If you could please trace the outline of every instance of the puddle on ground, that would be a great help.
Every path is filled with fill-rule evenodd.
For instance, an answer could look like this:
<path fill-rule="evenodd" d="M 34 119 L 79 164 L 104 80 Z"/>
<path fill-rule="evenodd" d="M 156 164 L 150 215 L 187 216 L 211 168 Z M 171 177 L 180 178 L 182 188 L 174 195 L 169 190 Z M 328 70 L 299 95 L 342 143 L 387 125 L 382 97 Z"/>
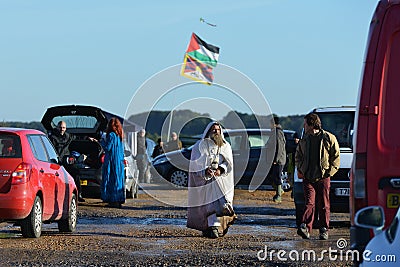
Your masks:
<path fill-rule="evenodd" d="M 286 219 L 279 220 L 275 217 L 272 224 L 272 219 L 266 219 L 264 215 L 263 218 L 245 218 L 239 217 L 235 224 L 230 228 L 230 232 L 238 234 L 252 234 L 256 235 L 261 234 L 266 234 L 272 236 L 280 236 L 290 231 L 290 228 L 294 227 L 295 223 L 294 220 Z M 100 225 L 106 228 L 114 228 L 118 225 L 135 225 L 139 227 L 152 225 L 155 226 L 159 225 L 181 227 L 186 227 L 186 218 L 111 218 L 87 217 L 78 219 L 78 227 L 83 228 L 90 227 L 93 225 Z"/>

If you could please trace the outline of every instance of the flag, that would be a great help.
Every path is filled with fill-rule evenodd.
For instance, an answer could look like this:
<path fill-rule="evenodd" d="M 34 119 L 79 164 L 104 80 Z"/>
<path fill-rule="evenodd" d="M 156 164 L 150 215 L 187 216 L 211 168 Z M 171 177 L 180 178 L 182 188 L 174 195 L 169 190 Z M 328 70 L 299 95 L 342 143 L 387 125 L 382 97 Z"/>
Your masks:
<path fill-rule="evenodd" d="M 186 53 L 187 54 L 192 58 L 198 61 L 206 64 L 214 68 L 217 64 L 218 59 L 219 55 L 219 47 L 217 47 L 213 45 L 207 43 L 200 38 L 194 33 L 192 33 L 191 39 L 188 47 Z"/>
<path fill-rule="evenodd" d="M 184 60 L 181 71 L 181 75 L 202 83 L 210 85 L 213 81 L 214 77 L 212 71 L 213 69 L 209 66 L 205 64 L 198 61 L 187 54 L 186 53 Z"/>

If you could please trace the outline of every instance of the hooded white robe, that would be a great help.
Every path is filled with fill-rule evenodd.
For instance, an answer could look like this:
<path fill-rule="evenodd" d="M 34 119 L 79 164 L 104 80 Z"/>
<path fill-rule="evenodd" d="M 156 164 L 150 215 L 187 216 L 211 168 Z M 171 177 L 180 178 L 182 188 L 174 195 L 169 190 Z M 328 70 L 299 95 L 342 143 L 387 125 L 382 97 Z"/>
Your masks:
<path fill-rule="evenodd" d="M 208 228 L 208 224 L 207 217 L 216 212 L 216 207 L 221 202 L 228 202 L 231 206 L 233 202 L 234 192 L 233 159 L 231 145 L 224 139 L 224 145 L 220 148 L 209 138 L 206 137 L 209 130 L 216 122 L 210 122 L 207 126 L 203 134 L 202 139 L 197 142 L 192 149 L 191 158 L 189 169 L 188 202 L 187 227 L 203 231 Z M 220 176 L 210 178 L 205 176 L 205 169 L 211 165 L 211 162 L 217 160 L 219 167 L 223 168 L 225 172 Z M 236 217 L 236 215 L 231 216 L 226 216 L 218 217 L 221 224 L 219 231 L 221 233 L 226 233 L 226 230 Z M 224 136 L 221 131 L 222 138 Z"/>

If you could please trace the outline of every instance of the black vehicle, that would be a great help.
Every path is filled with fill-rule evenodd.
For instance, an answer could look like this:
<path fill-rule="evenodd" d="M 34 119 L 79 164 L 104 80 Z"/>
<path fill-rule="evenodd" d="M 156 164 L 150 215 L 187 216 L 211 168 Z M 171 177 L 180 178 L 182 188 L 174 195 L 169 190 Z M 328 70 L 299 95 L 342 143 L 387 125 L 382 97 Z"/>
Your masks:
<path fill-rule="evenodd" d="M 100 198 L 100 186 L 102 178 L 102 158 L 104 151 L 99 143 L 90 141 L 87 137 L 92 137 L 100 141 L 106 130 L 108 120 L 113 117 L 117 117 L 124 124 L 124 119 L 94 106 L 72 105 L 65 106 L 56 106 L 48 108 L 41 121 L 41 122 L 49 134 L 55 128 L 59 121 L 65 121 L 67 125 L 67 132 L 75 136 L 75 140 L 73 140 L 69 146 L 69 151 L 74 159 L 73 166 L 76 170 L 80 178 L 81 192 L 83 197 L 89 197 Z M 127 197 L 136 197 L 138 188 L 137 181 L 137 171 L 136 163 L 129 149 L 125 149 L 125 185 Z M 135 124 L 129 123 L 130 130 L 134 131 Z"/>
<path fill-rule="evenodd" d="M 247 188 L 252 183 L 260 184 L 262 186 L 270 186 L 270 182 L 266 178 L 268 171 L 267 159 L 271 160 L 268 154 L 266 145 L 271 135 L 271 129 L 235 129 L 233 130 L 224 130 L 225 139 L 231 144 L 233 154 L 234 166 L 234 174 L 236 187 L 243 187 Z M 188 185 L 188 173 L 191 154 L 193 146 L 181 150 L 169 152 L 159 156 L 153 159 L 153 170 L 155 175 L 160 175 L 168 181 L 178 186 L 185 187 Z M 286 173 L 282 173 L 283 186 L 288 192 L 291 188 Z M 285 136 L 290 143 L 295 131 L 284 130 Z"/>
<path fill-rule="evenodd" d="M 312 112 L 316 113 L 320 117 L 323 129 L 326 130 L 335 135 L 338 141 L 340 149 L 340 167 L 337 173 L 331 177 L 330 200 L 330 211 L 338 213 L 349 213 L 349 206 L 350 184 L 349 173 L 353 156 L 353 147 L 352 140 L 354 123 L 355 107 L 349 107 L 343 106 L 341 107 L 326 107 L 313 109 Z M 297 171 L 295 171 L 294 178 L 293 192 L 296 211 L 296 222 L 298 226 L 300 223 L 305 202 L 302 181 L 303 180 L 297 177 Z"/>

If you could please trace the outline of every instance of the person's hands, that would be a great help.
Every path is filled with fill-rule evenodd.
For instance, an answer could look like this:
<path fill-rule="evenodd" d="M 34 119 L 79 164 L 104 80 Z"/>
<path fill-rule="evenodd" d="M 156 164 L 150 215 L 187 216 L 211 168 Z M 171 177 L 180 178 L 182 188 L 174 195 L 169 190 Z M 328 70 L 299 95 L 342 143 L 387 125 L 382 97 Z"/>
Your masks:
<path fill-rule="evenodd" d="M 209 177 L 215 176 L 219 176 L 221 175 L 221 171 L 219 167 L 217 170 L 210 169 L 212 168 L 207 168 L 206 171 L 206 175 Z"/>
<path fill-rule="evenodd" d="M 89 140 L 96 142 L 98 142 L 98 140 L 92 137 L 88 137 Z"/>
<path fill-rule="evenodd" d="M 304 175 L 299 171 L 297 171 L 298 178 L 303 179 L 304 177 Z"/>

